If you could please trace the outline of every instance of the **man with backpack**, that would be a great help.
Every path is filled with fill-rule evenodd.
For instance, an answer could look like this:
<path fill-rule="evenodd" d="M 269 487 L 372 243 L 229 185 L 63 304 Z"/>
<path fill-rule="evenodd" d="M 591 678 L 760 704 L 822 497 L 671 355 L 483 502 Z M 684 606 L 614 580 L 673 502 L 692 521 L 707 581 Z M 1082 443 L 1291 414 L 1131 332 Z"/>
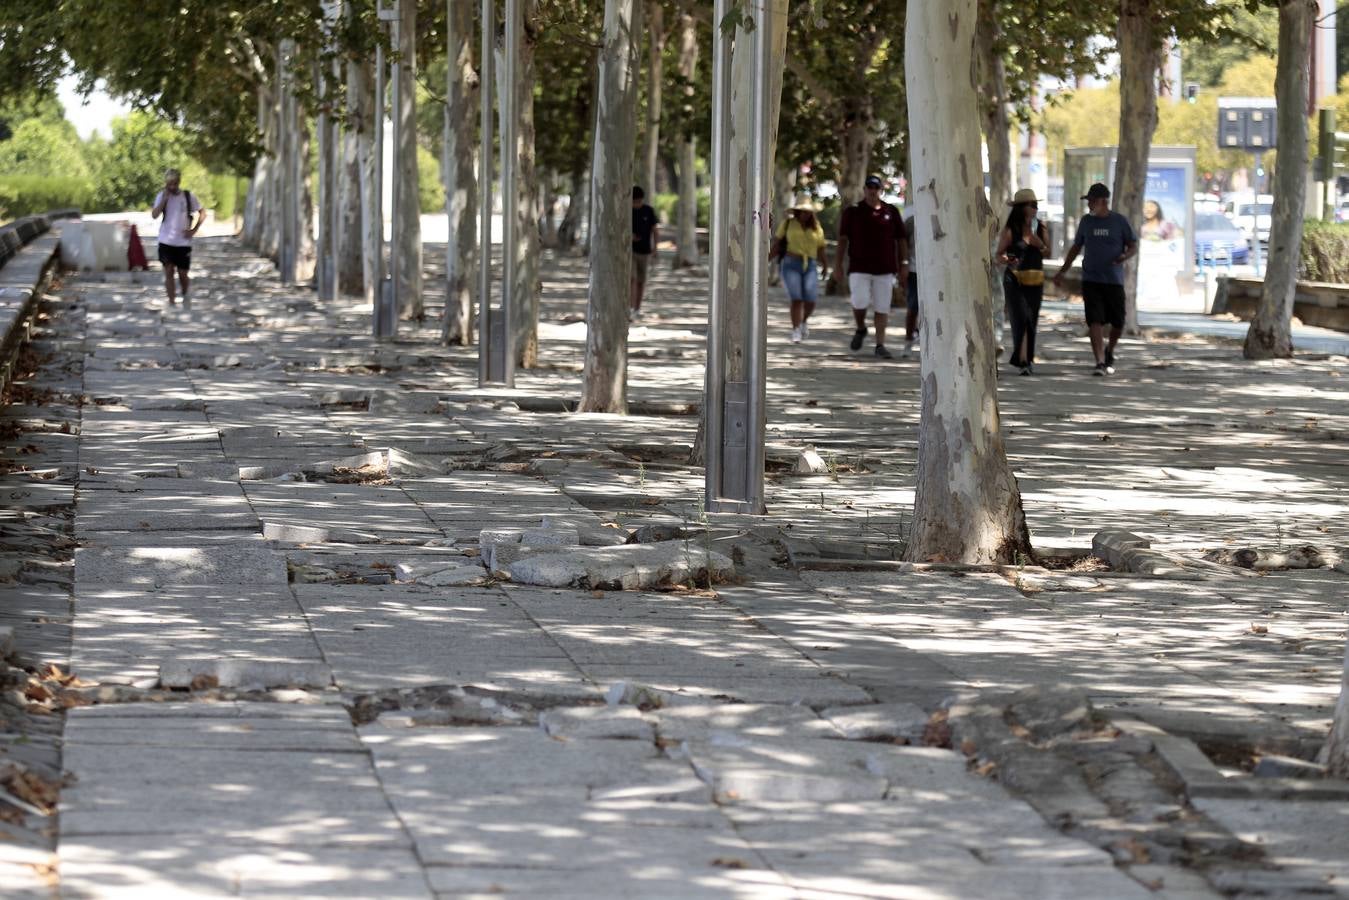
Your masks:
<path fill-rule="evenodd" d="M 163 217 L 158 234 L 158 257 L 164 269 L 166 289 L 169 305 L 175 304 L 175 271 L 178 276 L 184 303 L 188 301 L 192 238 L 204 222 L 206 215 L 199 201 L 188 192 L 181 189 L 181 172 L 174 167 L 165 171 L 165 186 L 155 199 L 151 214 L 153 218 Z M 193 214 L 198 217 L 193 225 Z"/>

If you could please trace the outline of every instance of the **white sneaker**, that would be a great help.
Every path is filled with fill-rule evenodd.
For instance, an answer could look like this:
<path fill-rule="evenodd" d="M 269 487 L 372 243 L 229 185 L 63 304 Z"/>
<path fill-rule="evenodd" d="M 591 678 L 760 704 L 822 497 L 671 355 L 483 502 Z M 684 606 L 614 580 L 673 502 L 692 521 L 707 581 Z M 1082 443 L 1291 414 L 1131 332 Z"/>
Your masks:
<path fill-rule="evenodd" d="M 912 356 L 914 349 L 914 345 L 912 341 L 906 341 L 903 352 L 903 358 L 909 358 Z"/>
<path fill-rule="evenodd" d="M 800 339 L 805 340 L 809 335 L 809 329 L 808 320 L 803 320 L 799 328 L 800 334 Z"/>
<path fill-rule="evenodd" d="M 795 327 L 791 330 L 790 339 L 792 343 L 800 343 L 802 339 L 802 332 L 800 327 Z"/>

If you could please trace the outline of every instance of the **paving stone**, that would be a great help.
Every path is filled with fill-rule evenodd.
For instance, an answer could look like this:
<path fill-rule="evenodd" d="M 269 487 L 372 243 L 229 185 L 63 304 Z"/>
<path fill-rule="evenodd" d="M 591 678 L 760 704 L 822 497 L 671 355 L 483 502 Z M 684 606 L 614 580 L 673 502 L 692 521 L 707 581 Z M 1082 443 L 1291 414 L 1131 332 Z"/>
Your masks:
<path fill-rule="evenodd" d="M 727 732 L 769 738 L 791 739 L 797 737 L 837 737 L 841 734 L 832 723 L 823 719 L 808 707 L 797 705 L 689 702 L 652 710 L 648 715 L 656 721 L 657 732 L 662 739 L 677 741 L 708 738 L 712 733 Z"/>
<path fill-rule="evenodd" d="M 654 737 L 654 726 L 633 707 L 561 707 L 545 711 L 540 715 L 539 724 L 549 736 L 562 739 L 585 738 L 600 738 L 651 741 Z"/>
<path fill-rule="evenodd" d="M 158 679 L 160 663 L 166 659 L 209 661 L 231 658 L 262 662 L 321 661 L 321 653 L 298 604 L 285 586 L 246 585 L 233 589 L 208 585 L 176 585 L 151 592 L 137 585 L 83 585 L 76 590 L 78 615 L 74 628 L 70 664 L 83 679 L 111 684 L 129 684 L 146 679 Z"/>
<path fill-rule="evenodd" d="M 96 583 L 154 585 L 195 584 L 201 585 L 286 584 L 287 578 L 284 557 L 263 544 L 255 542 L 236 542 L 194 547 L 147 543 L 142 535 L 140 546 L 96 547 L 80 547 L 75 552 L 75 579 L 82 584 Z"/>
<path fill-rule="evenodd" d="M 826 709 L 821 712 L 822 717 L 829 720 L 845 738 L 856 740 L 871 740 L 880 738 L 903 739 L 916 743 L 920 740 L 930 715 L 919 707 L 910 703 L 889 703 L 872 706 L 854 706 Z"/>

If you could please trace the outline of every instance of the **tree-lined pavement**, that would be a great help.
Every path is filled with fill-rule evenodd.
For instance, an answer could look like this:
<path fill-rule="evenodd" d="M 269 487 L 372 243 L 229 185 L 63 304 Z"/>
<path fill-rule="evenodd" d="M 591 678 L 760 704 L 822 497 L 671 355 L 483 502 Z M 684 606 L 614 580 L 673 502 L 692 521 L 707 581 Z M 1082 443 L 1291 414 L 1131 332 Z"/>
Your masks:
<path fill-rule="evenodd" d="M 368 339 L 368 311 L 277 286 L 272 269 L 223 238 L 200 241 L 191 308 L 166 309 L 161 286 L 71 278 L 45 306 L 35 386 L 6 410 L 7 548 L 15 583 L 0 589 L 0 613 L 15 624 L 17 656 L 66 711 L 59 816 L 29 814 L 0 852 L 7 881 L 41 896 L 55 877 L 66 896 L 584 896 L 1197 897 L 1236 892 L 1346 891 L 1347 806 L 1336 782 L 1253 777 L 1242 765 L 1270 752 L 1309 756 L 1328 724 L 1344 648 L 1346 575 L 1329 567 L 1244 575 L 1201 566 L 1205 550 L 1346 546 L 1344 357 L 1244 363 L 1235 344 L 1182 335 L 1122 344 L 1115 377 L 1091 378 L 1084 331 L 1071 314 L 1049 313 L 1036 377 L 999 380 L 1004 429 L 1038 553 L 1066 568 L 977 569 L 897 563 L 913 496 L 918 364 L 849 353 L 846 305 L 823 303 L 807 343 L 787 343 L 785 303 L 771 324 L 769 517 L 704 515 L 701 471 L 688 466 L 702 384 L 705 280 L 658 271 L 631 337 L 631 416 L 577 415 L 587 279 L 577 259 L 547 261 L 539 369 L 519 372 L 517 392 L 477 390 L 474 350 L 436 346 L 433 324 L 383 346 Z M 576 540 L 578 558 L 632 535 L 677 557 L 733 559 L 738 576 L 709 590 L 694 577 L 654 590 L 538 586 L 493 576 L 479 561 L 487 550 L 499 570 Z M 1178 562 L 1156 575 L 1111 570 L 1083 555 L 1106 530 L 1134 531 Z M 74 550 L 64 566 L 25 555 L 37 533 Z M 806 444 L 818 451 L 822 472 L 792 472 Z M 44 824 L 57 843 L 54 861 L 32 846 Z"/>

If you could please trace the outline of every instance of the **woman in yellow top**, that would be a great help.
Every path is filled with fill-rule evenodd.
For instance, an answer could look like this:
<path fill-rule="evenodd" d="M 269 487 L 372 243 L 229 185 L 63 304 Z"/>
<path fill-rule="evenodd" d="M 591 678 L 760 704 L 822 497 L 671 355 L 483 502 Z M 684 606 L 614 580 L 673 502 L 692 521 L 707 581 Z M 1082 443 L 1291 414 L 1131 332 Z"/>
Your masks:
<path fill-rule="evenodd" d="M 798 197 L 790 209 L 788 217 L 777 230 L 773 254 L 781 257 L 781 279 L 790 300 L 791 341 L 796 344 L 808 336 L 808 319 L 815 307 L 820 279 L 827 277 L 826 241 L 823 230 L 816 216 L 819 205 L 809 197 Z"/>

